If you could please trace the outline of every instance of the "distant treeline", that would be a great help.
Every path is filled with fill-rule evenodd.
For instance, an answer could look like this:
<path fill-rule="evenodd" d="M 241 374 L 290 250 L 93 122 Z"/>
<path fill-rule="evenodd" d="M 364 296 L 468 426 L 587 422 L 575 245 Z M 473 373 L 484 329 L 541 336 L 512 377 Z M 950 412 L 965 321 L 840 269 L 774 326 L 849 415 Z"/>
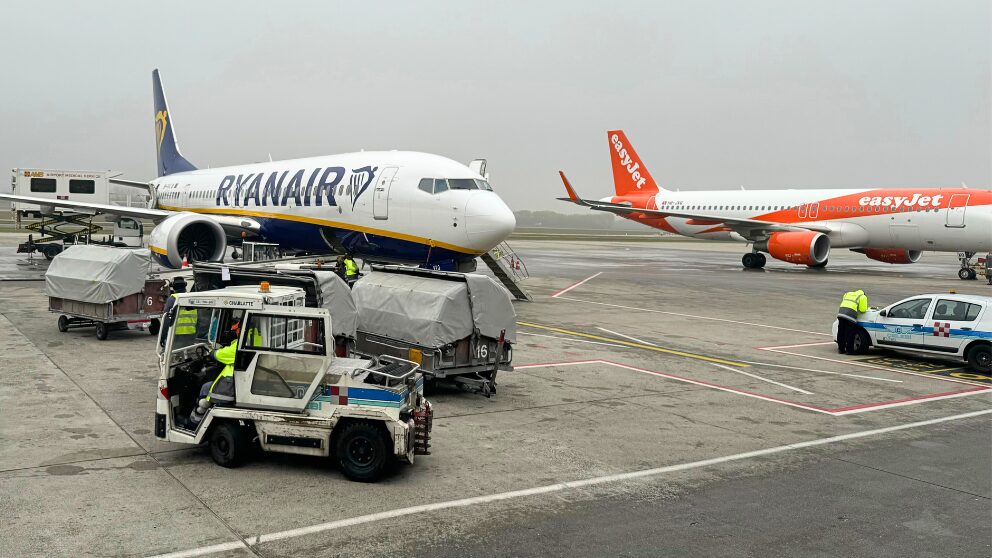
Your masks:
<path fill-rule="evenodd" d="M 608 213 L 594 212 L 587 214 L 564 214 L 551 211 L 536 211 L 523 210 L 514 212 L 518 228 L 535 229 L 535 228 L 548 229 L 612 230 L 650 232 L 651 229 L 633 222 L 620 218 Z"/>

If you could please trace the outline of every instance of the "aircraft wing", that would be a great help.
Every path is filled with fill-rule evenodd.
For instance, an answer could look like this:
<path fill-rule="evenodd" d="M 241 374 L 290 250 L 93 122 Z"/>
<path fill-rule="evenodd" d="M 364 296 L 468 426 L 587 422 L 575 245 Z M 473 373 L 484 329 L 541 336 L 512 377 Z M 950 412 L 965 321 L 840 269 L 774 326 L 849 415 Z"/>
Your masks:
<path fill-rule="evenodd" d="M 94 215 L 103 214 L 123 216 L 132 218 L 149 219 L 157 223 L 178 212 L 160 209 L 127 207 L 116 205 L 32 197 L 0 193 L 0 200 L 6 200 L 51 207 L 57 209 L 66 209 Z M 259 234 L 261 224 L 253 219 L 228 215 L 202 215 L 216 221 L 232 236 L 238 236 L 243 232 Z"/>
<path fill-rule="evenodd" d="M 151 186 L 149 183 L 137 181 L 128 180 L 116 178 L 110 178 L 109 181 L 111 184 L 128 187 L 140 189 L 144 190 L 147 193 L 151 191 Z"/>
<path fill-rule="evenodd" d="M 672 210 L 645 209 L 633 207 L 629 204 L 604 202 L 598 200 L 584 199 L 577 195 L 562 171 L 558 171 L 568 194 L 568 198 L 556 198 L 559 200 L 574 203 L 594 210 L 605 211 L 620 215 L 639 214 L 663 217 L 672 217 L 688 219 L 690 224 L 703 225 L 724 226 L 733 230 L 749 240 L 760 240 L 769 234 L 775 232 L 802 231 L 809 230 L 825 233 L 832 232 L 830 228 L 824 226 L 809 224 L 788 224 L 752 219 L 730 217 Z"/>

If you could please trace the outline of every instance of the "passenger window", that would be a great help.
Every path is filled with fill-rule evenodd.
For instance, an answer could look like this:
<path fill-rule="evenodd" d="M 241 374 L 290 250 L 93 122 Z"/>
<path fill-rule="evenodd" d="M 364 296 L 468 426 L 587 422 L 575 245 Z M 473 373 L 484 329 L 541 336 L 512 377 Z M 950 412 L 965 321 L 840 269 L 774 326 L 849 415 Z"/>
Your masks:
<path fill-rule="evenodd" d="M 976 304 L 969 304 L 967 310 L 966 315 L 963 321 L 974 321 L 978 316 L 981 312 L 983 306 Z"/>
<path fill-rule="evenodd" d="M 251 393 L 257 395 L 297 399 L 302 399 L 305 395 L 322 368 L 322 360 L 315 358 L 303 358 L 286 355 L 260 354 L 256 363 L 251 385 Z"/>
<path fill-rule="evenodd" d="M 254 314 L 249 317 L 247 329 L 243 333 L 243 345 L 246 350 L 255 350 L 325 355 L 323 324 L 323 320 L 315 318 L 292 318 L 285 316 L 273 316 Z"/>
<path fill-rule="evenodd" d="M 914 299 L 897 305 L 890 310 L 888 316 L 893 318 L 914 319 L 918 319 L 923 320 L 931 302 L 931 299 Z"/>
<path fill-rule="evenodd" d="M 31 178 L 30 188 L 31 192 L 50 193 L 56 193 L 56 180 L 52 178 Z"/>
<path fill-rule="evenodd" d="M 424 178 L 419 183 L 418 188 L 423 191 L 429 193 L 433 193 L 434 179 Z"/>
<path fill-rule="evenodd" d="M 69 184 L 69 192 L 77 194 L 95 194 L 95 181 L 93 180 L 70 179 Z"/>
<path fill-rule="evenodd" d="M 434 184 L 434 193 L 437 194 L 448 190 L 448 183 L 446 179 L 435 179 Z"/>

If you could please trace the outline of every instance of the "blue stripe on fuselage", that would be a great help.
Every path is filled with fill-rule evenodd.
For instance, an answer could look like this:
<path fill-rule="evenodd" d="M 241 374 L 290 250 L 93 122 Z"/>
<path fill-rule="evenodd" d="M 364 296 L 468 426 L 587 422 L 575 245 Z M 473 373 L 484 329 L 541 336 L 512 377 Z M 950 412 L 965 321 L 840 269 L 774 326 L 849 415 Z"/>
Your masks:
<path fill-rule="evenodd" d="M 463 261 L 473 260 L 476 256 L 438 247 L 431 247 L 425 244 L 345 229 L 274 218 L 255 217 L 261 224 L 260 232 L 265 239 L 286 248 L 321 253 L 334 249 L 335 245 L 324 240 L 325 236 L 329 239 L 335 239 L 345 249 L 362 258 L 380 258 L 392 261 L 416 264 L 434 263 L 446 260 Z"/>

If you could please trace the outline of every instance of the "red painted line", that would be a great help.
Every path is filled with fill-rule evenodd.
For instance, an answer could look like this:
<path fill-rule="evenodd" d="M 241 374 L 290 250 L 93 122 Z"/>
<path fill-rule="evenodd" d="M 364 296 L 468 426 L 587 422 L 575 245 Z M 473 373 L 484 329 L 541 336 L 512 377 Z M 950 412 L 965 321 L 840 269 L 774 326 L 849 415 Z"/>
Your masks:
<path fill-rule="evenodd" d="M 977 387 L 973 388 L 953 391 L 906 398 L 884 402 L 863 404 L 837 408 L 829 409 L 830 412 L 837 413 L 848 411 L 882 406 L 886 406 L 913 401 L 920 401 L 958 394 L 982 391 L 990 391 L 992 388 L 986 387 Z"/>
<path fill-rule="evenodd" d="M 599 359 L 592 360 L 569 361 L 550 363 L 536 363 L 525 365 L 515 366 L 515 369 L 526 369 L 559 366 L 566 366 L 590 364 L 602 364 L 644 373 L 677 381 L 737 394 L 758 399 L 825 414 L 837 417 L 859 410 L 868 409 L 881 409 L 893 406 L 972 393 L 992 391 L 992 387 L 981 386 L 973 388 L 905 398 L 896 400 L 868 403 L 836 408 L 826 408 L 721 385 L 701 380 L 697 380 L 611 361 Z"/>
<path fill-rule="evenodd" d="M 599 272 L 585 279 L 567 287 L 551 295 L 551 298 L 555 298 L 559 296 L 568 292 L 573 289 L 602 274 L 604 272 Z"/>

